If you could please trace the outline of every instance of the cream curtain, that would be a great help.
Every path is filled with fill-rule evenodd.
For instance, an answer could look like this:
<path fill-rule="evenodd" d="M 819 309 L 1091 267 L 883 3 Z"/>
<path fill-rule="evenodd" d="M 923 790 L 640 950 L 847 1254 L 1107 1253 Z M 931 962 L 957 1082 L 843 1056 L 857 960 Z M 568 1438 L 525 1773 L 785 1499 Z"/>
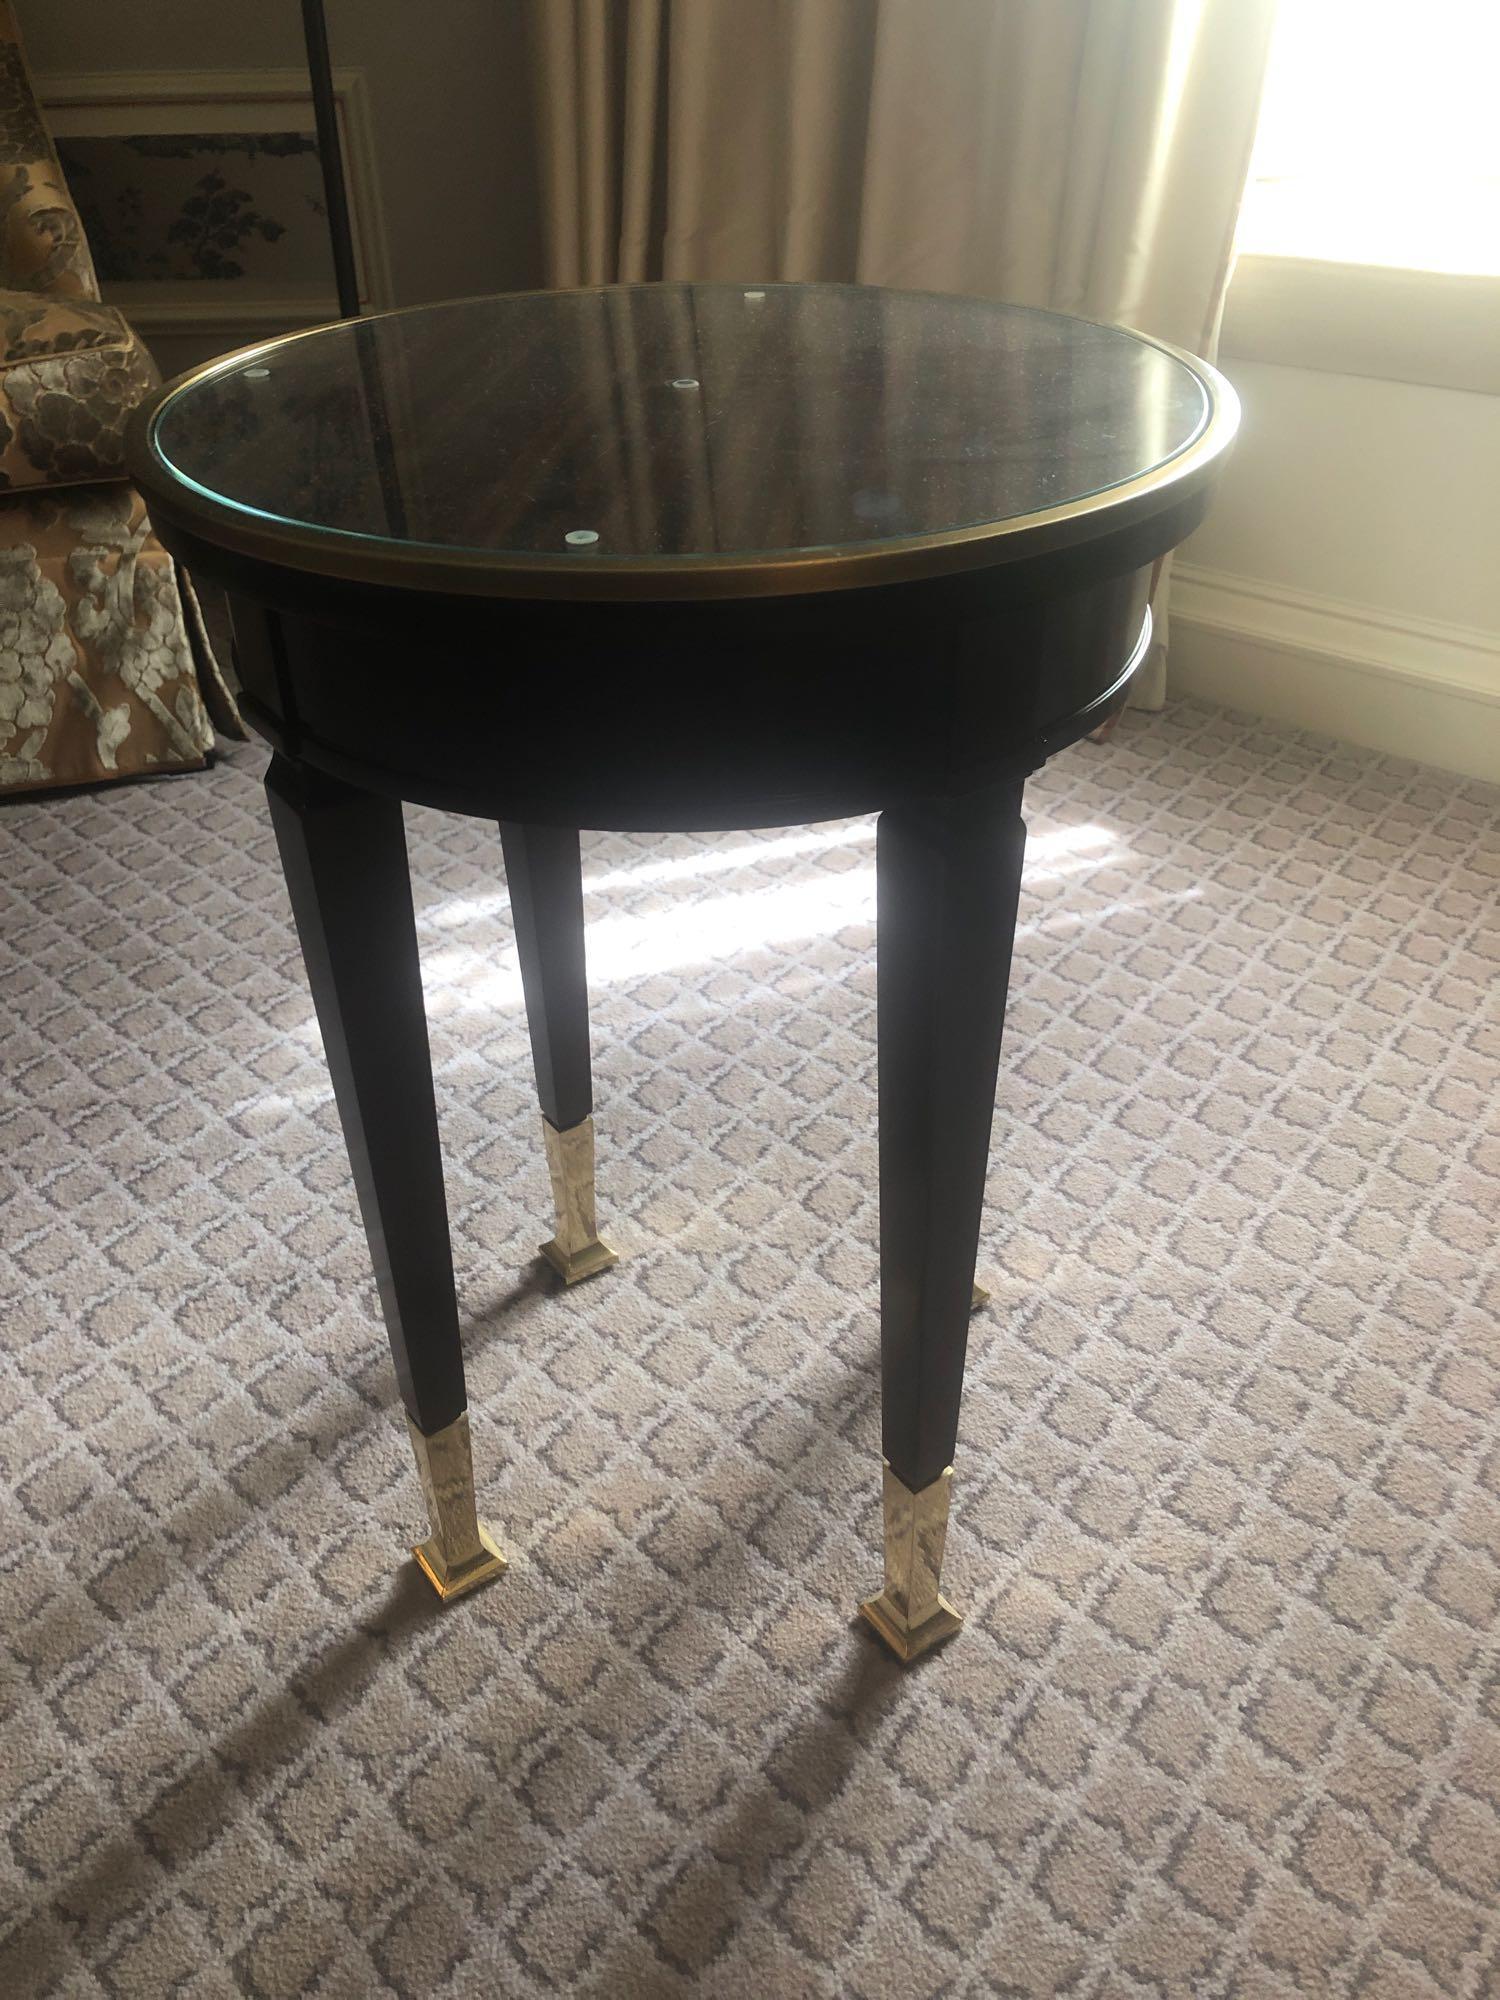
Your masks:
<path fill-rule="evenodd" d="M 1135 326 L 1209 357 L 1213 355 L 1277 0 L 529 0 L 549 277 L 557 286 L 662 278 L 826 278 L 987 294 Z M 1138 683 L 1138 698 L 1158 706 L 1164 693 L 1164 617 L 1161 643 Z"/>

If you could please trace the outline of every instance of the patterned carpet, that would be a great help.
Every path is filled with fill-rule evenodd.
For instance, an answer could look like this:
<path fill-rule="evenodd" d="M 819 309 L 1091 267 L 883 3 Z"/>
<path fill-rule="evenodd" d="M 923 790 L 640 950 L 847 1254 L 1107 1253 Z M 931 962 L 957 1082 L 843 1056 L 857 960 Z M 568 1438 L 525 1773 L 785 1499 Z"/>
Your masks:
<path fill-rule="evenodd" d="M 1032 838 L 980 1268 L 995 1301 L 975 1323 L 946 1579 L 970 1621 L 953 1645 L 903 1674 L 850 1615 L 879 1574 L 871 823 L 748 836 L 589 839 L 602 1216 L 626 1263 L 562 1297 L 530 1260 L 550 1221 L 496 835 L 482 823 L 410 816 L 483 1496 L 514 1563 L 500 1585 L 444 1613 L 401 1555 L 424 1523 L 251 749 L 202 776 L 0 812 L 0 1054 L 4 1705 L 0 1989 L 5 1995 L 970 1996 L 1493 1996 L 1500 1992 L 1500 1257 L 1499 794 L 1458 779 L 1184 705 L 1065 754 L 1029 788 Z"/>

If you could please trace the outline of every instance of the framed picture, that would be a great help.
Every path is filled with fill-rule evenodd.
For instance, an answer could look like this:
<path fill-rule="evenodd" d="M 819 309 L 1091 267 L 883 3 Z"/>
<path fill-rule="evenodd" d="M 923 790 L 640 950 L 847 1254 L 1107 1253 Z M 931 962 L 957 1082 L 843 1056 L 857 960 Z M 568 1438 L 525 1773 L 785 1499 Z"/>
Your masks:
<path fill-rule="evenodd" d="M 38 77 L 39 95 L 91 247 L 104 297 L 124 310 L 152 346 L 212 352 L 339 316 L 311 95 L 303 71 L 257 70 L 54 75 Z M 343 68 L 333 76 L 362 307 L 377 309 L 392 302 L 363 71 Z"/>

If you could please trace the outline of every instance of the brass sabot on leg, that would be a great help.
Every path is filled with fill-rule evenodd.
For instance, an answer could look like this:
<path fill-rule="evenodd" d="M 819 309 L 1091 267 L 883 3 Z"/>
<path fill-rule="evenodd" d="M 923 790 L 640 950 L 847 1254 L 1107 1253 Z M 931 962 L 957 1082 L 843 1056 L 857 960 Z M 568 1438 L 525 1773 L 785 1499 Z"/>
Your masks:
<path fill-rule="evenodd" d="M 407 1418 L 433 1534 L 411 1551 L 422 1570 L 445 1603 L 501 1575 L 508 1565 L 489 1526 L 477 1518 L 468 1416 L 466 1412 L 449 1425 L 427 1437 Z"/>
<path fill-rule="evenodd" d="M 882 1473 L 885 1552 L 885 1589 L 859 1606 L 862 1614 L 894 1654 L 906 1664 L 959 1630 L 962 1616 L 940 1593 L 939 1586 L 949 1512 L 952 1467 L 919 1492 L 912 1492 L 886 1464 Z"/>
<path fill-rule="evenodd" d="M 543 1117 L 542 1128 L 557 1221 L 555 1238 L 540 1246 L 540 1253 L 569 1286 L 606 1270 L 618 1261 L 617 1254 L 598 1237 L 595 1204 L 594 1134 L 592 1116 L 560 1131 Z"/>

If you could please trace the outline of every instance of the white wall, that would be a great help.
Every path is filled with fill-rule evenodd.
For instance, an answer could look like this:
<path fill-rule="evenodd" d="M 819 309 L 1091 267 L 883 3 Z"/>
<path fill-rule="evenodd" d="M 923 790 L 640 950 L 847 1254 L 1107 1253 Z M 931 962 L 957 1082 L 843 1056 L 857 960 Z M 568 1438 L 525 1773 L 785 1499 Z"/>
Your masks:
<path fill-rule="evenodd" d="M 1182 552 L 1189 563 L 1283 581 L 1298 588 L 1500 633 L 1500 398 L 1231 360 L 1223 365 L 1243 401 L 1244 427 L 1212 515 Z"/>
<path fill-rule="evenodd" d="M 1222 365 L 1244 401 L 1243 431 L 1209 520 L 1181 551 L 1172 618 L 1170 686 L 1500 782 L 1500 398 L 1230 359 Z"/>

